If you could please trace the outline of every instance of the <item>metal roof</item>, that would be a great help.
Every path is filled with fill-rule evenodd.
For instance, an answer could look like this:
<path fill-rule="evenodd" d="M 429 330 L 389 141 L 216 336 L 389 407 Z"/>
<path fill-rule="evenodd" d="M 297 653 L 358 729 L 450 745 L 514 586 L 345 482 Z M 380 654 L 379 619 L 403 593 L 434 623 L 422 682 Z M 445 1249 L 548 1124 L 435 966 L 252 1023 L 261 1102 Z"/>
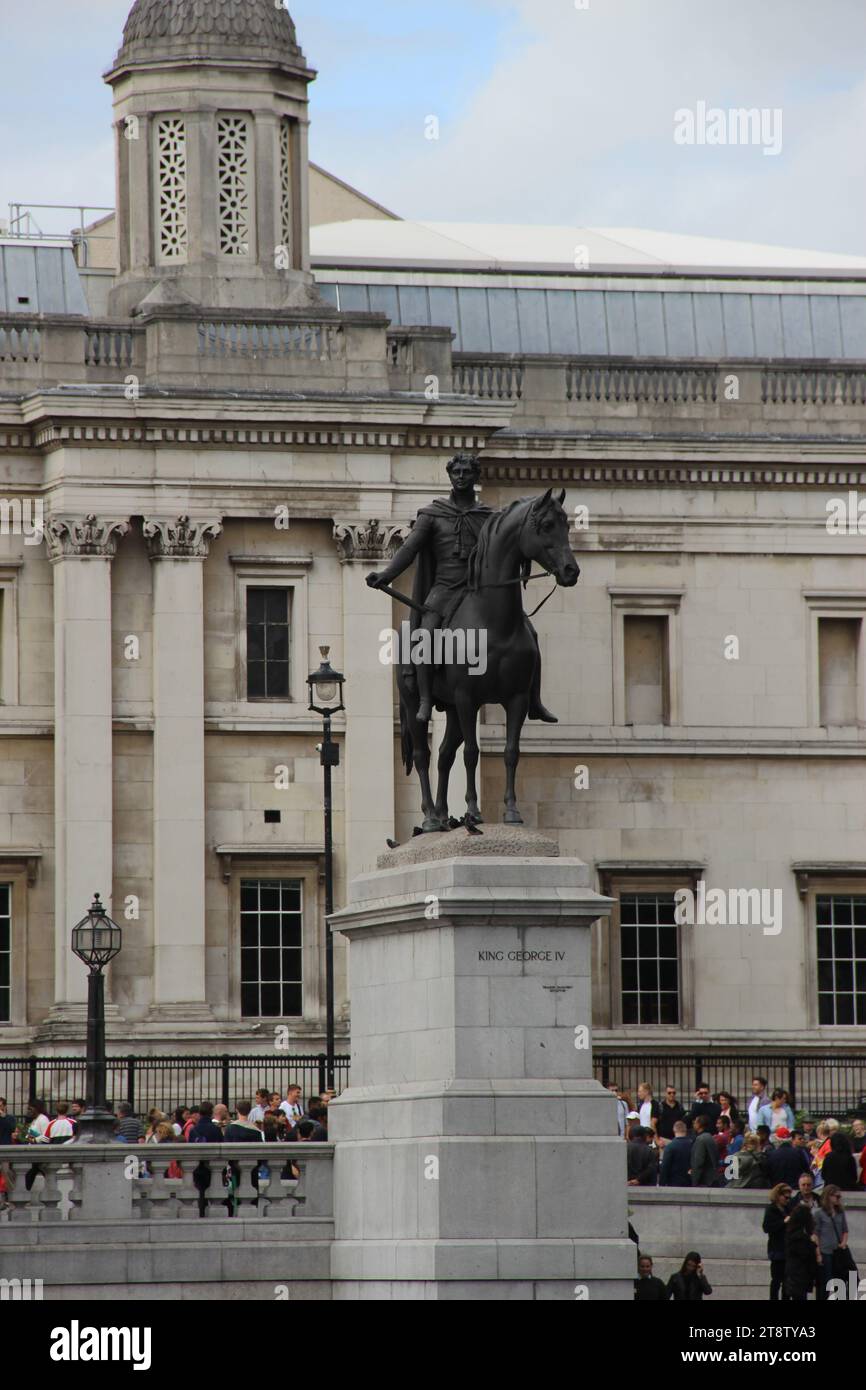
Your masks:
<path fill-rule="evenodd" d="M 541 271 L 549 273 L 647 273 L 666 274 L 689 273 L 866 277 L 866 258 L 825 252 L 731 241 L 632 228 L 595 228 L 560 226 L 469 224 L 358 219 L 311 228 L 311 251 L 316 266 L 447 268 L 481 271 Z"/>
<path fill-rule="evenodd" d="M 89 311 L 70 242 L 47 243 L 43 241 L 33 243 L 14 239 L 0 240 L 0 313 L 31 315 L 38 314 L 87 315 Z"/>

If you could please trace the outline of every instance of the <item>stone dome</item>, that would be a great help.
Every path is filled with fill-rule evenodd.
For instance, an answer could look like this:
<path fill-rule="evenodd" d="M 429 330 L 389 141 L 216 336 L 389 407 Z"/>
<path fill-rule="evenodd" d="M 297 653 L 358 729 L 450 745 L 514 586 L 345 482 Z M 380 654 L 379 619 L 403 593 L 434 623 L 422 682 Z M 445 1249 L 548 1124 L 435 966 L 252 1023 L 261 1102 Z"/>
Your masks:
<path fill-rule="evenodd" d="M 162 60 L 234 58 L 272 62 L 293 67 L 306 66 L 297 41 L 295 26 L 288 12 L 273 0 L 135 0 L 125 25 L 122 44 L 113 65 L 114 69 Z"/>

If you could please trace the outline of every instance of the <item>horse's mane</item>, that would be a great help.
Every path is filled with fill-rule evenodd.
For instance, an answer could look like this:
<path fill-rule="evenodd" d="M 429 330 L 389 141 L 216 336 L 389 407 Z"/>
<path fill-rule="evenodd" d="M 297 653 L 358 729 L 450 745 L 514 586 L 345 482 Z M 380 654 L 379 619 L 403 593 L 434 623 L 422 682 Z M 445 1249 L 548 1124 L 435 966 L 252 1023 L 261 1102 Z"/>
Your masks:
<path fill-rule="evenodd" d="M 516 509 L 527 505 L 532 506 L 537 499 L 533 498 L 525 498 L 516 500 L 503 510 L 495 513 L 484 524 L 475 547 L 470 555 L 468 571 L 468 586 L 471 591 L 477 590 L 492 541 L 496 538 L 503 525 Z M 520 570 L 520 577 L 525 585 L 531 570 L 532 559 L 522 559 Z"/>

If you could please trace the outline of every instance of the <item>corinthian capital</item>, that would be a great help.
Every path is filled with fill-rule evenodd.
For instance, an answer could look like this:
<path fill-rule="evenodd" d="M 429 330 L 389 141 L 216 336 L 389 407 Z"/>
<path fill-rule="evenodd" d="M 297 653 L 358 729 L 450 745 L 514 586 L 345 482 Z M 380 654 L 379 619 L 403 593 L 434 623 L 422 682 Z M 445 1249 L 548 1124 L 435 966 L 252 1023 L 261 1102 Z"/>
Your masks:
<path fill-rule="evenodd" d="M 205 520 L 191 521 L 188 516 L 181 516 L 173 520 L 147 518 L 144 523 L 143 532 L 151 559 L 165 558 L 178 559 L 204 559 L 208 556 L 210 541 L 222 533 L 222 524 L 220 520 Z"/>
<path fill-rule="evenodd" d="M 334 536 L 339 558 L 343 562 L 353 561 L 378 562 L 390 559 L 408 537 L 411 528 L 409 523 L 383 524 L 375 519 L 356 522 L 335 523 Z"/>
<path fill-rule="evenodd" d="M 53 517 L 46 523 L 45 534 L 51 563 L 66 558 L 112 558 L 116 553 L 118 539 L 129 531 L 129 521 L 124 518 L 105 518 L 90 514 L 84 517 Z"/>

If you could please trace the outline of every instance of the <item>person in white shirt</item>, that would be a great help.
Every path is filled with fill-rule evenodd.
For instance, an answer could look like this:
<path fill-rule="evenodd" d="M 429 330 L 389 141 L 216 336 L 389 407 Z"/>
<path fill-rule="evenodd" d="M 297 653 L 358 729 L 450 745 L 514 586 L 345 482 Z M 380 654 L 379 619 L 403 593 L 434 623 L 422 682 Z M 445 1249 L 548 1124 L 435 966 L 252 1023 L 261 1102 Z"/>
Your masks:
<path fill-rule="evenodd" d="M 45 1139 L 50 1143 L 67 1142 L 75 1137 L 75 1127 L 68 1115 L 69 1107 L 68 1102 L 58 1102 L 56 1106 L 56 1116 L 47 1126 L 45 1133 Z"/>
<path fill-rule="evenodd" d="M 286 1099 L 280 1104 L 279 1109 L 285 1113 L 289 1121 L 290 1125 L 294 1126 L 302 1117 L 303 1111 L 300 1103 L 301 1089 L 299 1085 L 293 1084 L 287 1088 Z"/>
<path fill-rule="evenodd" d="M 27 1116 L 28 1126 L 26 1140 L 30 1143 L 44 1143 L 48 1142 L 45 1136 L 50 1122 L 41 1101 L 29 1102 L 27 1109 Z"/>
<path fill-rule="evenodd" d="M 259 1126 L 263 1124 L 266 1113 L 270 1110 L 270 1091 L 265 1088 L 260 1088 L 256 1090 L 256 1103 L 251 1109 L 249 1116 L 249 1121 L 254 1124 Z"/>
<path fill-rule="evenodd" d="M 767 1079 L 762 1077 L 755 1077 L 752 1081 L 752 1090 L 753 1094 L 748 1107 L 748 1127 L 750 1131 L 755 1132 L 759 1123 L 758 1113 L 762 1107 L 770 1103 L 770 1098 L 767 1089 Z"/>

